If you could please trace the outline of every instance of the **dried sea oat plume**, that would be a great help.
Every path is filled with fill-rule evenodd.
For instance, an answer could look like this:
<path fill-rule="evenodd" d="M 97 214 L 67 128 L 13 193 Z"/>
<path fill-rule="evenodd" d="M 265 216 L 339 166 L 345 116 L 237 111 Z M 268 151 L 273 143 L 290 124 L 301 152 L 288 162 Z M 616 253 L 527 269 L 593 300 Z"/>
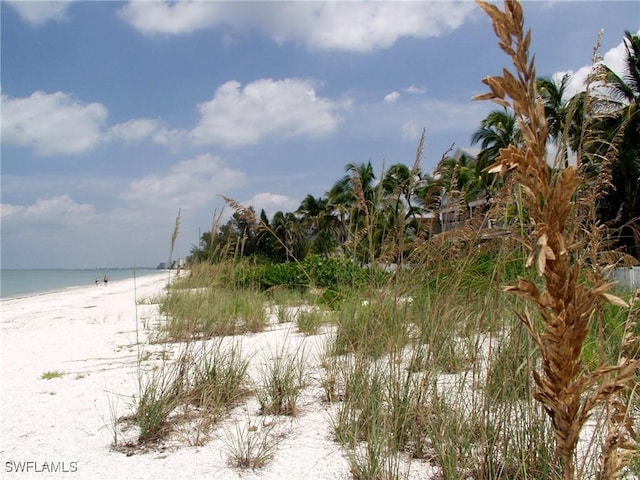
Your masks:
<path fill-rule="evenodd" d="M 529 251 L 527 266 L 534 266 L 544 281 L 542 287 L 524 279 L 505 289 L 526 298 L 537 310 L 542 321 L 541 327 L 527 311 L 517 314 L 540 349 L 542 360 L 540 371 L 532 371 L 537 389 L 535 397 L 543 406 L 551 420 L 555 431 L 555 457 L 565 480 L 576 479 L 576 450 L 581 430 L 595 408 L 613 404 L 616 409 L 615 417 L 625 417 L 627 413 L 615 399 L 632 383 L 640 362 L 622 357 L 618 365 L 602 366 L 590 371 L 582 360 L 581 355 L 594 312 L 599 302 L 605 301 L 626 308 L 626 302 L 608 292 L 613 285 L 599 276 L 589 285 L 583 281 L 577 236 L 580 226 L 576 216 L 575 195 L 583 181 L 575 166 L 553 170 L 546 162 L 548 130 L 542 101 L 537 94 L 535 64 L 529 57 L 531 31 L 525 33 L 522 5 L 514 1 L 505 1 L 504 12 L 492 4 L 478 0 L 479 5 L 490 17 L 501 48 L 512 60 L 514 73 L 505 68 L 500 76 L 492 76 L 483 80 L 491 92 L 475 97 L 514 109 L 524 140 L 521 146 L 512 145 L 501 150 L 498 160 L 489 170 L 494 173 L 511 172 L 524 194 L 524 204 L 529 216 L 528 232 L 523 240 Z M 604 447 L 604 455 L 617 456 L 615 461 L 603 461 L 602 478 L 616 478 L 624 466 L 624 455 L 616 453 L 632 445 L 631 433 L 619 436 L 618 444 Z M 608 437 L 607 442 L 617 441 Z"/>
<path fill-rule="evenodd" d="M 179 234 L 181 221 L 181 209 L 179 209 L 175 221 L 174 228 L 172 232 L 171 242 L 171 246 L 169 256 L 169 266 L 171 266 L 172 261 L 172 257 L 175 246 L 176 241 Z"/>

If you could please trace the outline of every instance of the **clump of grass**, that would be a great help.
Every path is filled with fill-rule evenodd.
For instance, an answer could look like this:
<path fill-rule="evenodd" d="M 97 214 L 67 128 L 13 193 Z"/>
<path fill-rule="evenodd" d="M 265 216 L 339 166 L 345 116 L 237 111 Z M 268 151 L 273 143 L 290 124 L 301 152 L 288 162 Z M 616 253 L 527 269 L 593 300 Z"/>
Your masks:
<path fill-rule="evenodd" d="M 65 374 L 64 372 L 56 370 L 52 371 L 47 371 L 42 373 L 40 378 L 46 380 L 48 380 L 56 378 L 62 378 Z"/>
<path fill-rule="evenodd" d="M 478 325 L 488 323 L 483 313 L 475 310 L 479 300 L 466 300 L 466 293 L 461 294 L 457 284 L 439 285 L 430 289 L 416 289 L 411 306 L 410 318 L 413 319 L 411 333 L 414 346 L 420 353 L 419 357 L 414 358 L 414 362 L 419 360 L 422 366 L 417 363 L 411 366 L 415 369 L 431 368 L 444 373 L 455 373 L 463 371 L 471 366 L 475 356 L 473 344 L 477 334 Z M 480 296 L 484 293 L 482 288 L 476 288 L 475 296 Z"/>
<path fill-rule="evenodd" d="M 391 441 L 389 419 L 385 402 L 385 383 L 386 375 L 382 368 L 373 363 L 365 356 L 360 355 L 346 359 L 341 366 L 341 376 L 344 383 L 343 401 L 334 420 L 334 430 L 337 440 L 345 447 L 352 477 L 357 480 L 384 478 L 397 478 L 393 473 L 398 453 Z"/>
<path fill-rule="evenodd" d="M 280 286 L 278 287 L 272 287 L 264 292 L 272 305 L 277 306 L 282 306 L 286 308 L 290 308 L 298 306 L 307 302 L 307 294 L 299 289 L 293 289 Z"/>
<path fill-rule="evenodd" d="M 504 333 L 500 342 L 488 362 L 484 391 L 491 403 L 502 402 L 510 403 L 520 399 L 525 400 L 531 397 L 531 368 L 536 362 L 536 354 L 535 350 L 522 326 L 518 325 L 512 331 Z"/>
<path fill-rule="evenodd" d="M 339 355 L 347 353 L 360 353 L 364 352 L 375 358 L 395 350 L 400 349 L 409 341 L 408 328 L 410 322 L 407 306 L 394 299 L 378 298 L 373 295 L 370 299 L 364 302 L 360 299 L 355 298 L 345 301 L 337 315 L 337 328 L 333 344 L 333 354 Z"/>
<path fill-rule="evenodd" d="M 141 372 L 139 382 L 139 394 L 134 400 L 133 416 L 123 419 L 132 421 L 139 429 L 138 444 L 143 445 L 165 438 L 177 425 L 196 420 L 198 426 L 189 428 L 197 433 L 194 444 L 200 444 L 211 425 L 216 422 L 243 397 L 249 394 L 247 370 L 248 362 L 243 356 L 237 344 L 227 345 L 219 339 L 213 342 L 202 342 L 199 346 L 189 343 L 182 347 L 175 361 L 162 360 L 161 364 L 150 369 L 146 374 Z"/>
<path fill-rule="evenodd" d="M 347 452 L 347 459 L 349 463 L 350 471 L 351 475 L 354 480 L 375 480 L 379 479 L 392 480 L 398 480 L 406 477 L 406 472 L 403 471 L 398 452 L 389 448 L 389 443 L 385 436 L 386 432 L 384 427 L 373 423 L 370 424 L 371 430 L 368 435 L 368 441 L 359 444 Z"/>
<path fill-rule="evenodd" d="M 217 287 L 224 286 L 222 279 L 224 278 L 229 265 L 223 262 L 219 263 L 198 262 L 194 262 L 189 265 L 188 273 L 174 279 L 169 287 L 174 290 L 192 290 Z"/>
<path fill-rule="evenodd" d="M 227 454 L 230 464 L 236 467 L 244 469 L 255 469 L 263 467 L 272 460 L 276 452 L 279 441 L 278 437 L 273 434 L 275 423 L 257 423 L 253 424 L 249 421 L 243 426 L 236 424 L 235 432 L 233 433 L 226 431 L 224 450 Z"/>
<path fill-rule="evenodd" d="M 338 368 L 334 373 L 336 381 L 340 385 L 333 394 L 343 400 L 334 421 L 334 429 L 337 440 L 342 444 L 353 449 L 360 441 L 368 441 L 369 435 L 374 429 L 373 424 L 383 424 L 386 413 L 384 395 L 386 390 L 383 370 L 364 355 L 345 356 L 334 368 Z"/>
<path fill-rule="evenodd" d="M 444 478 L 464 478 L 476 461 L 473 450 L 475 445 L 479 442 L 482 429 L 477 417 L 471 414 L 473 408 L 467 404 L 473 400 L 460 392 L 451 391 L 439 394 L 434 390 L 427 401 L 424 427 L 436 460 L 442 471 Z"/>
<path fill-rule="evenodd" d="M 283 323 L 289 323 L 295 320 L 295 313 L 296 307 L 290 307 L 283 304 L 277 305 L 277 315 L 278 323 L 282 324 Z"/>
<path fill-rule="evenodd" d="M 582 359 L 582 352 L 597 305 L 604 301 L 626 308 L 626 303 L 608 292 L 612 285 L 596 275 L 590 284 L 586 283 L 587 276 L 580 264 L 581 254 L 578 236 L 581 226 L 576 214 L 575 198 L 583 181 L 575 166 L 551 170 L 545 161 L 548 130 L 542 101 L 537 94 L 535 64 L 529 59 L 530 31 L 525 34 L 522 7 L 518 2 L 508 1 L 503 11 L 494 5 L 484 2 L 478 2 L 491 19 L 502 49 L 513 61 L 516 75 L 505 69 L 502 76 L 488 77 L 484 81 L 491 91 L 476 98 L 492 100 L 501 105 L 511 107 L 517 116 L 524 146 L 513 145 L 501 150 L 497 163 L 490 171 L 505 173 L 509 171 L 524 193 L 523 202 L 530 219 L 522 240 L 529 252 L 528 265 L 534 265 L 544 284 L 540 285 L 523 278 L 506 289 L 523 297 L 535 307 L 541 319 L 541 326 L 527 311 L 519 312 L 519 318 L 540 350 L 542 359 L 541 368 L 532 370 L 537 388 L 536 398 L 544 407 L 555 429 L 555 455 L 565 480 L 576 479 L 576 450 L 582 429 L 594 409 L 606 405 L 628 389 L 640 364 L 639 360 L 621 358 L 616 365 L 587 369 Z M 612 479 L 625 464 L 623 452 L 628 451 L 633 432 L 617 422 L 628 417 L 620 412 L 610 419 L 620 434 L 613 439 L 603 454 L 601 474 Z"/>
<path fill-rule="evenodd" d="M 305 335 L 314 335 L 318 334 L 320 329 L 326 322 L 326 314 L 322 310 L 316 309 L 310 310 L 301 310 L 296 319 L 296 324 L 299 331 Z"/>
<path fill-rule="evenodd" d="M 248 389 L 246 385 L 248 377 L 247 372 L 249 362 L 242 354 L 240 347 L 236 343 L 229 346 L 223 346 L 221 340 L 217 340 L 212 346 L 206 347 L 194 366 L 192 385 L 190 394 L 193 404 L 199 407 L 203 407 L 216 416 L 227 410 L 239 400 L 248 394 Z"/>
<path fill-rule="evenodd" d="M 220 288 L 203 288 L 195 290 L 171 289 L 160 305 L 160 311 L 168 317 L 167 321 L 163 328 L 168 340 L 179 341 L 185 341 L 195 338 L 208 338 L 219 336 L 241 334 L 248 331 L 253 332 L 260 332 L 266 327 L 267 321 L 264 298 L 258 291 L 247 289 L 237 291 Z"/>
<path fill-rule="evenodd" d="M 559 472 L 552 457 L 555 444 L 552 427 L 545 419 L 546 414 L 541 407 L 530 398 L 510 402 L 506 401 L 492 402 L 489 398 L 485 398 L 484 412 L 478 412 L 481 420 L 480 440 L 477 446 L 477 466 L 472 469 L 472 478 L 491 479 L 551 479 L 559 478 Z M 507 382 L 508 378 L 502 380 Z"/>
<path fill-rule="evenodd" d="M 172 369 L 168 371 L 163 369 L 154 371 L 142 384 L 138 399 L 134 399 L 135 405 L 133 418 L 140 431 L 138 440 L 140 444 L 156 441 L 164 437 L 170 431 L 169 418 L 170 414 L 178 407 L 184 378 L 179 369 Z"/>
<path fill-rule="evenodd" d="M 285 346 L 272 358 L 267 359 L 263 365 L 260 373 L 262 381 L 256 390 L 256 394 L 262 414 L 285 415 L 296 415 L 298 408 L 298 401 L 302 391 L 307 386 L 307 359 L 304 349 L 299 349 L 291 353 L 285 351 Z"/>
<path fill-rule="evenodd" d="M 402 452 L 408 453 L 415 458 L 425 457 L 424 404 L 427 372 L 416 375 L 404 368 L 400 359 L 393 355 L 383 360 L 375 361 L 363 354 L 346 356 L 333 360 L 327 372 L 331 382 L 330 396 L 341 400 L 333 420 L 336 439 L 346 448 L 353 478 L 397 478 L 400 474 L 398 455 Z"/>

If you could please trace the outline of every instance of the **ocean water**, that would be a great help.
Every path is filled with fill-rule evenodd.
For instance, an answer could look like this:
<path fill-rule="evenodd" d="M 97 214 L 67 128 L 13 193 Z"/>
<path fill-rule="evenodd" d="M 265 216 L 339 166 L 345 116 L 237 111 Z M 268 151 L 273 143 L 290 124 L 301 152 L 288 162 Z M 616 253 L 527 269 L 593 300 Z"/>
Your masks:
<path fill-rule="evenodd" d="M 49 269 L 25 270 L 11 270 L 1 269 L 0 274 L 0 298 L 22 297 L 45 292 L 62 290 L 67 288 L 94 285 L 97 278 L 102 286 L 104 276 L 108 275 L 109 281 L 115 281 L 152 274 L 160 273 L 162 270 L 150 269 Z"/>

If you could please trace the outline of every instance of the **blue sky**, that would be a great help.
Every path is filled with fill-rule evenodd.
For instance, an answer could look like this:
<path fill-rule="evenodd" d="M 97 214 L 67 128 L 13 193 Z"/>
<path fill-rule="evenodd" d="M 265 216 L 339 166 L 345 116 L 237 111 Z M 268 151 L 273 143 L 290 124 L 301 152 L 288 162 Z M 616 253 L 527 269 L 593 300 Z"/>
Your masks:
<path fill-rule="evenodd" d="M 197 2 L 1 1 L 2 186 L 1 268 L 73 268 L 153 266 L 168 259 L 171 235 L 178 210 L 182 211 L 182 224 L 173 257 L 186 256 L 202 231 L 210 230 L 213 214 L 223 209 L 222 194 L 272 215 L 278 210 L 294 211 L 306 194 L 322 195 L 342 176 L 346 163 L 371 161 L 377 169 L 400 162 L 412 165 L 421 130 L 426 127 L 427 143 L 422 169 L 430 172 L 449 146 L 469 147 L 471 134 L 494 105 L 470 99 L 485 90 L 480 79 L 499 72 L 508 62 L 499 49 L 489 20 L 473 2 L 423 1 L 397 2 Z M 632 1 L 525 1 L 525 23 L 531 28 L 538 75 L 547 76 L 569 71 L 581 79 L 589 67 L 599 30 L 604 29 L 601 52 L 612 67 L 620 63 L 623 31 L 640 29 L 640 3 Z"/>

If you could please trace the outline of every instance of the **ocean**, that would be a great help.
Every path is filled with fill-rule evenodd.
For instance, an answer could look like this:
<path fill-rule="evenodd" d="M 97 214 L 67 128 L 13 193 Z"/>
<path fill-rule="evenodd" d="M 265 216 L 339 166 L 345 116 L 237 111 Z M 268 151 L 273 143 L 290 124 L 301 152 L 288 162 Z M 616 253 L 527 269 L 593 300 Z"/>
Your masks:
<path fill-rule="evenodd" d="M 104 276 L 108 275 L 109 281 L 115 281 L 152 274 L 162 273 L 162 270 L 148 268 L 144 269 L 120 269 L 54 269 L 14 270 L 4 269 L 0 270 L 0 298 L 21 297 L 45 292 L 62 290 L 67 288 L 94 285 L 97 278 L 102 285 Z"/>

